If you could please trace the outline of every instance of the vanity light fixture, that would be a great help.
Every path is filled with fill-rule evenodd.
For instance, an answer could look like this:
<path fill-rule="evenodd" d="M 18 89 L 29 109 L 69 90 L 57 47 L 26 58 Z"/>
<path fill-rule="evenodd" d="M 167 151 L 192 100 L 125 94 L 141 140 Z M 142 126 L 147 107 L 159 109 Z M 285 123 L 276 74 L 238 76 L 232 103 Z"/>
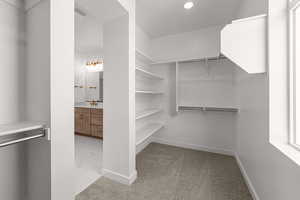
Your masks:
<path fill-rule="evenodd" d="M 195 4 L 191 1 L 189 1 L 184 4 L 184 8 L 188 10 L 192 8 L 194 5 Z"/>
<path fill-rule="evenodd" d="M 103 61 L 94 61 L 90 62 L 87 62 L 86 65 L 87 70 L 91 72 L 102 72 L 103 70 L 103 63 L 104 65 Z"/>

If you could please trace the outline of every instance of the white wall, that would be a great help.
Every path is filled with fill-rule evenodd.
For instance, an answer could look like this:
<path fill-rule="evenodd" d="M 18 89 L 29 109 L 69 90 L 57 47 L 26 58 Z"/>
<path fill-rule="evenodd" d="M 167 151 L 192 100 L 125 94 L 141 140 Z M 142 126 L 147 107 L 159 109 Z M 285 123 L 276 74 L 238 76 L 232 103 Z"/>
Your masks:
<path fill-rule="evenodd" d="M 237 127 L 237 154 L 252 185 L 259 200 L 292 200 L 299 199 L 300 194 L 299 191 L 300 167 L 281 152 L 270 143 L 270 135 L 272 132 L 269 133 L 269 106 L 268 97 L 269 91 L 267 74 L 253 75 L 249 75 L 239 71 L 238 76 L 239 81 L 237 90 L 239 105 L 241 110 L 238 116 Z M 253 15 L 262 14 L 266 12 L 267 0 L 262 1 L 244 0 L 239 15 L 246 17 Z M 274 57 L 270 57 L 274 61 L 277 59 Z M 287 1 L 282 0 L 284 5 Z M 276 42 L 281 38 L 277 37 Z M 274 19 L 279 19 L 276 15 Z M 277 106 L 276 109 L 283 107 Z M 275 3 L 280 1 L 271 1 Z M 270 67 L 275 66 L 270 64 Z"/>
<path fill-rule="evenodd" d="M 175 65 L 162 64 L 153 66 L 153 69 L 167 79 L 163 81 L 165 86 L 164 90 L 163 101 L 164 117 L 165 127 L 153 136 L 154 141 L 184 147 L 232 155 L 234 151 L 234 143 L 235 131 L 236 113 L 222 112 L 182 111 L 176 113 L 173 105 L 175 100 L 174 91 L 174 73 Z M 179 64 L 178 77 L 178 104 L 184 106 L 230 107 L 236 107 L 234 75 L 235 65 L 228 61 L 212 61 L 208 69 L 204 62 L 190 63 L 185 63 Z"/>
<path fill-rule="evenodd" d="M 82 16 L 78 14 L 75 14 L 75 47 L 76 51 L 84 52 L 89 53 L 89 51 L 93 51 L 93 52 L 97 51 L 101 51 L 101 50 L 103 46 L 103 29 L 102 25 L 89 15 L 85 16 Z"/>
<path fill-rule="evenodd" d="M 75 176 L 74 139 L 74 73 L 74 0 L 51 0 L 51 61 L 51 114 L 51 186 L 51 200 L 58 200 L 62 199 L 67 200 L 73 200 L 75 197 Z"/>
<path fill-rule="evenodd" d="M 167 36 L 154 39 L 151 42 L 151 56 L 155 61 L 182 60 L 209 57 L 214 57 L 220 55 L 220 32 L 223 26 L 217 26 L 198 30 L 196 31 Z"/>
<path fill-rule="evenodd" d="M 142 30 L 139 26 L 136 26 L 136 49 L 142 52 L 147 55 L 150 55 L 151 51 L 150 50 L 150 43 L 151 41 L 149 35 Z"/>
<path fill-rule="evenodd" d="M 104 139 L 105 137 L 103 148 L 103 169 L 104 175 L 110 178 L 126 184 L 130 184 L 136 179 L 135 156 L 135 126 L 134 122 L 135 118 L 134 100 L 135 88 L 135 82 L 133 82 L 135 75 L 135 65 L 134 58 L 135 46 L 134 39 L 135 31 L 131 26 L 132 21 L 131 14 L 132 10 L 127 14 L 110 21 L 104 25 L 104 54 L 105 62 L 104 85 L 104 117 Z"/>
<path fill-rule="evenodd" d="M 24 57 L 25 49 L 25 23 L 24 19 L 25 17 L 22 9 L 19 9 L 20 3 L 19 1 L 7 1 L 0 0 L 0 81 L 0 89 L 1 93 L 0 104 L 0 124 L 5 124 L 17 121 L 22 120 L 24 113 L 23 106 L 24 108 L 24 73 L 25 61 Z M 14 146 L 5 147 L 0 149 L 0 189 L 1 199 L 10 200 L 18 200 L 23 199 L 25 190 L 25 184 L 24 180 L 25 172 L 24 149 L 24 145 L 12 145 Z M 17 7 L 13 4 L 16 3 Z M 11 2 L 11 4 L 6 3 Z"/>
<path fill-rule="evenodd" d="M 257 15 L 266 14 L 268 6 L 268 0 L 241 0 L 241 3 L 239 8 L 237 12 L 236 18 L 245 18 Z"/>

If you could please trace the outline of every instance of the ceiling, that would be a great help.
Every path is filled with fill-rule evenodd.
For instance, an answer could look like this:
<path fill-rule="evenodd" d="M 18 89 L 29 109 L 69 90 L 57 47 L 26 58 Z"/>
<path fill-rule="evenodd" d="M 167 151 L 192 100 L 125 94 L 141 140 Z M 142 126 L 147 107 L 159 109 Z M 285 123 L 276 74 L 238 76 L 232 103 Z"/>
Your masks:
<path fill-rule="evenodd" d="M 87 16 L 94 18 L 97 21 L 102 24 L 112 19 L 123 15 L 127 13 L 126 12 L 117 0 L 75 0 L 75 7 L 80 9 L 83 12 L 87 14 Z"/>
<path fill-rule="evenodd" d="M 117 0 L 75 0 L 75 7 L 84 15 L 81 15 L 76 12 L 75 17 L 75 47 L 77 51 L 86 52 L 98 52 L 102 50 L 103 44 L 103 24 L 108 21 L 120 16 L 127 14 L 126 13 L 122 6 L 118 2 Z"/>
<path fill-rule="evenodd" d="M 232 20 L 236 13 L 240 4 L 241 0 L 192 0 L 194 3 L 194 7 L 188 11 L 183 8 L 184 3 L 189 0 L 136 0 L 136 22 L 150 37 L 154 38 L 178 33 L 187 32 L 211 26 L 220 25 L 226 24 Z"/>

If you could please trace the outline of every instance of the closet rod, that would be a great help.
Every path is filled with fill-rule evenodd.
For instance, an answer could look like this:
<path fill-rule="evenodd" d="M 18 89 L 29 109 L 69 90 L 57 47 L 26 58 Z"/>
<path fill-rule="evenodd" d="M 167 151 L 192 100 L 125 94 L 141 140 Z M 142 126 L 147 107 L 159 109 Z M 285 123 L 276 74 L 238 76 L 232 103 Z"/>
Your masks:
<path fill-rule="evenodd" d="M 197 110 L 204 111 L 212 111 L 227 112 L 238 112 L 238 109 L 236 108 L 227 108 L 211 107 L 201 107 L 185 106 L 179 106 L 178 109 L 184 111 L 194 111 L 192 110 L 197 111 Z"/>
<path fill-rule="evenodd" d="M 41 129 L 33 130 L 30 131 L 38 131 L 38 134 L 34 135 L 27 136 L 20 138 L 8 140 L 3 140 L 5 141 L 0 142 L 0 147 L 4 147 L 15 144 L 31 140 L 43 137 L 47 137 L 48 133 L 47 135 L 48 129 L 44 128 Z M 27 130 L 26 132 L 28 132 Z"/>
<path fill-rule="evenodd" d="M 220 56 L 216 57 L 211 57 L 198 59 L 194 59 L 188 60 L 178 61 L 178 63 L 190 63 L 194 62 L 209 61 L 216 61 L 226 59 L 228 58 L 226 57 L 225 56 L 221 54 Z"/>

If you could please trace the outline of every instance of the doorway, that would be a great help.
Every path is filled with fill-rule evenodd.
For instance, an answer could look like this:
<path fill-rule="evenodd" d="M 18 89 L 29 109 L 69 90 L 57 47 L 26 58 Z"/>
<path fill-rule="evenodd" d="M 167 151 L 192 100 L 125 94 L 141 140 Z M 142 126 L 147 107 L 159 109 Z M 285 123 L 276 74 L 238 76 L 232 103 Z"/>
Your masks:
<path fill-rule="evenodd" d="M 104 130 L 105 108 L 105 101 L 111 101 L 104 96 L 104 89 L 106 64 L 104 56 L 105 50 L 110 43 L 105 41 L 104 35 L 105 27 L 112 21 L 126 13 L 122 7 L 117 1 L 105 0 L 97 1 L 99 0 L 76 0 L 74 16 L 75 24 L 75 37 L 74 84 L 75 138 L 75 163 L 76 185 L 76 194 L 78 194 L 102 176 L 103 160 L 103 146 L 105 142 Z M 112 55 L 113 58 L 118 59 L 118 55 Z"/>

